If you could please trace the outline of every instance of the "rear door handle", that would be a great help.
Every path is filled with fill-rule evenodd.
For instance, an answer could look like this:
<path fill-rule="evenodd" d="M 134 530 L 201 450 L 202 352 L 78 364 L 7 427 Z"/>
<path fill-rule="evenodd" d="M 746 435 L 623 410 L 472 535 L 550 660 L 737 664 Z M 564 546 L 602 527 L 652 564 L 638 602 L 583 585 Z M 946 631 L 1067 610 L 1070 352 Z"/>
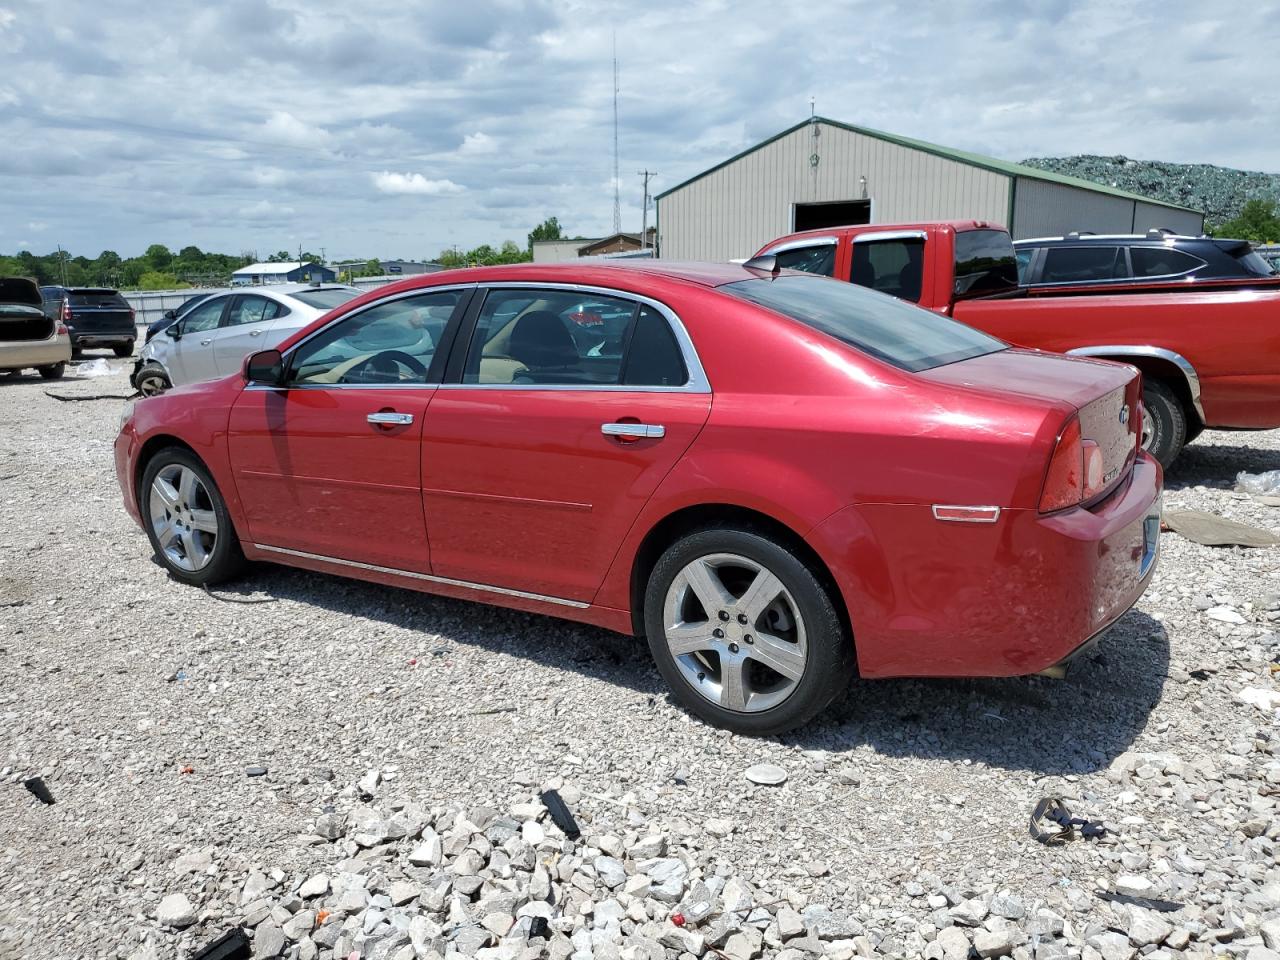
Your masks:
<path fill-rule="evenodd" d="M 253 330 L 249 332 L 249 336 L 256 337 L 258 336 L 263 332 L 260 330 Z"/>
<path fill-rule="evenodd" d="M 200 346 L 207 346 L 212 343 L 212 339 L 205 339 L 200 341 Z"/>
<path fill-rule="evenodd" d="M 380 425 L 405 425 L 412 424 L 414 420 L 414 415 L 409 413 L 387 412 L 375 412 L 367 415 L 367 422 L 371 424 Z"/>
<path fill-rule="evenodd" d="M 631 438 L 648 438 L 657 439 L 665 436 L 665 427 L 661 425 L 653 425 L 640 423 L 620 422 L 603 423 L 600 430 L 604 436 Z"/>

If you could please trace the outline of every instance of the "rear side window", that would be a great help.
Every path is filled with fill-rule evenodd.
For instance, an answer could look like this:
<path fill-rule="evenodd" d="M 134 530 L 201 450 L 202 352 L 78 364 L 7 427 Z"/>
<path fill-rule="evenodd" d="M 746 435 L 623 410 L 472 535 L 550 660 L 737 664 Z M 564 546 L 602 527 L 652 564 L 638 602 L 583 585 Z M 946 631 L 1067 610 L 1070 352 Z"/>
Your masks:
<path fill-rule="evenodd" d="M 1036 248 L 1020 248 L 1016 250 L 1016 258 L 1019 284 L 1026 285 L 1029 281 L 1028 275 L 1031 262 L 1036 252 Z"/>
<path fill-rule="evenodd" d="M 1006 231 L 978 229 L 957 232 L 955 236 L 955 281 L 954 292 L 956 296 L 985 296 L 1014 290 L 1018 284 L 1017 262 L 1011 238 Z"/>
<path fill-rule="evenodd" d="M 316 309 L 328 310 L 341 305 L 356 297 L 360 292 L 356 290 L 336 289 L 319 289 L 292 293 L 288 296 Z"/>
<path fill-rule="evenodd" d="M 1115 246 L 1090 245 L 1077 247 L 1050 247 L 1046 252 L 1039 282 L 1052 283 L 1090 282 L 1128 277 L 1122 250 Z"/>
<path fill-rule="evenodd" d="M 119 307 L 128 310 L 128 305 L 124 298 L 118 292 L 109 290 L 90 290 L 86 291 L 71 291 L 68 296 L 72 307 Z"/>
<path fill-rule="evenodd" d="M 1278 271 L 1271 261 L 1261 255 L 1248 246 L 1231 251 L 1232 255 L 1245 272 L 1256 276 L 1269 277 L 1276 275 Z"/>
<path fill-rule="evenodd" d="M 1187 273 L 1204 266 L 1204 260 L 1186 253 L 1162 246 L 1158 247 L 1131 247 L 1129 252 L 1132 264 L 1133 276 L 1137 278 L 1148 278 L 1179 275 Z"/>
<path fill-rule="evenodd" d="M 907 238 L 854 242 L 851 273 L 851 282 L 912 302 L 919 301 L 922 286 L 924 238 Z"/>
<path fill-rule="evenodd" d="M 813 328 L 900 369 L 916 372 L 1005 349 L 1006 343 L 952 320 L 895 298 L 883 296 L 849 283 L 793 275 L 735 282 L 718 288 L 721 292 L 749 301 Z"/>
<path fill-rule="evenodd" d="M 650 306 L 641 305 L 627 348 L 622 382 L 626 385 L 641 386 L 680 386 L 687 382 L 687 374 L 679 347 L 666 319 Z"/>
<path fill-rule="evenodd" d="M 233 326 L 245 324 L 262 322 L 274 319 L 279 316 L 283 308 L 276 301 L 260 296 L 242 296 L 237 299 L 237 303 L 229 310 L 222 326 Z"/>
<path fill-rule="evenodd" d="M 778 268 L 795 270 L 829 277 L 834 275 L 836 247 L 834 243 L 789 249 L 773 255 Z"/>

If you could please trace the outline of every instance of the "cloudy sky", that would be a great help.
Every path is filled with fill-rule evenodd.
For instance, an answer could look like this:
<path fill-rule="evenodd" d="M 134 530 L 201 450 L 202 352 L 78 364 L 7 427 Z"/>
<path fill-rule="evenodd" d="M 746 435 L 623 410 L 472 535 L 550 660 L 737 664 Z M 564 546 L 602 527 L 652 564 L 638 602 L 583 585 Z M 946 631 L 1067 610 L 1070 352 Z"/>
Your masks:
<path fill-rule="evenodd" d="M 129 257 L 154 242 L 231 252 L 324 247 L 329 256 L 431 257 L 445 247 L 518 240 L 549 214 L 577 235 L 602 236 L 612 225 L 612 44 L 615 33 L 620 68 L 620 161 L 623 229 L 640 229 L 641 168 L 658 171 L 657 192 L 807 117 L 813 96 L 820 115 L 1011 159 L 1083 152 L 1280 171 L 1280 100 L 1274 85 L 1280 38 L 1280 3 L 968 0 L 797 4 L 772 2 L 507 2 L 496 0 L 335 4 L 319 0 L 109 0 L 0 0 L 0 253 L 63 247 L 92 257 L 106 247 Z"/>

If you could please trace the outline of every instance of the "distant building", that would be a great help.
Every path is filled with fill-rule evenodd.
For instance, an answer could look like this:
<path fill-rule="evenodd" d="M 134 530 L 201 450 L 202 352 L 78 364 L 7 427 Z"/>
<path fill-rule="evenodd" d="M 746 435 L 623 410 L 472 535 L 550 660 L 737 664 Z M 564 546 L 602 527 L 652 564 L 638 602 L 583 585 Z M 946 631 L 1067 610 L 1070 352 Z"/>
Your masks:
<path fill-rule="evenodd" d="M 405 261 L 401 260 L 381 260 L 379 263 L 384 274 L 393 275 L 402 275 L 407 276 L 437 272 L 445 268 L 439 263 L 435 262 Z"/>
<path fill-rule="evenodd" d="M 627 233 L 623 232 L 600 238 L 582 238 L 540 241 L 535 241 L 533 245 L 533 262 L 538 263 L 559 262 L 584 257 L 640 251 L 643 247 L 639 233 Z M 649 228 L 647 247 L 653 248 L 656 238 L 655 228 Z"/>
<path fill-rule="evenodd" d="M 947 219 L 976 219 L 1004 225 L 1017 238 L 1063 235 L 1075 230 L 1099 233 L 1144 233 L 1153 226 L 1195 236 L 1203 232 L 1203 212 L 1088 181 L 816 116 L 790 128 L 659 194 L 656 198 L 660 254 L 669 259 L 723 260 L 749 256 L 771 239 L 793 232 L 846 225 L 907 223 Z"/>
<path fill-rule="evenodd" d="M 233 272 L 231 281 L 233 285 L 255 285 L 291 282 L 333 282 L 336 277 L 335 271 L 320 264 L 308 262 L 296 261 L 294 262 L 265 262 L 248 265 Z"/>

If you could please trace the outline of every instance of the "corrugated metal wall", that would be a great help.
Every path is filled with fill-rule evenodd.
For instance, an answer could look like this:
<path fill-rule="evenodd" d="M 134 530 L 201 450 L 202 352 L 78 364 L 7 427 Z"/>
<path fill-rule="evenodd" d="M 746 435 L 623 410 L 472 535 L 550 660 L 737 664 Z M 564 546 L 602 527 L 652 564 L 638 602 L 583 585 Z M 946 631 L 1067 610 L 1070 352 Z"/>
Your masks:
<path fill-rule="evenodd" d="M 1055 236 L 1061 236 L 1073 231 L 1126 234 L 1132 232 L 1134 211 L 1132 201 L 1061 184 L 1020 177 L 1017 182 L 1012 231 L 1014 239 Z"/>
<path fill-rule="evenodd" d="M 867 194 L 872 200 L 872 222 L 887 223 L 956 218 L 987 219 L 1003 225 L 1008 220 L 1010 179 L 1004 175 L 821 123 L 817 144 L 808 125 L 658 200 L 659 247 L 662 257 L 669 259 L 721 260 L 752 255 L 763 243 L 792 231 L 792 204 L 861 199 L 860 177 L 867 177 Z M 816 152 L 821 160 L 815 169 L 810 164 L 810 156 Z"/>
<path fill-rule="evenodd" d="M 1141 234 L 1152 228 L 1167 228 L 1184 235 L 1197 236 L 1203 232 L 1203 215 L 1176 210 L 1162 206 L 1138 202 L 1135 206 L 1135 231 Z"/>

